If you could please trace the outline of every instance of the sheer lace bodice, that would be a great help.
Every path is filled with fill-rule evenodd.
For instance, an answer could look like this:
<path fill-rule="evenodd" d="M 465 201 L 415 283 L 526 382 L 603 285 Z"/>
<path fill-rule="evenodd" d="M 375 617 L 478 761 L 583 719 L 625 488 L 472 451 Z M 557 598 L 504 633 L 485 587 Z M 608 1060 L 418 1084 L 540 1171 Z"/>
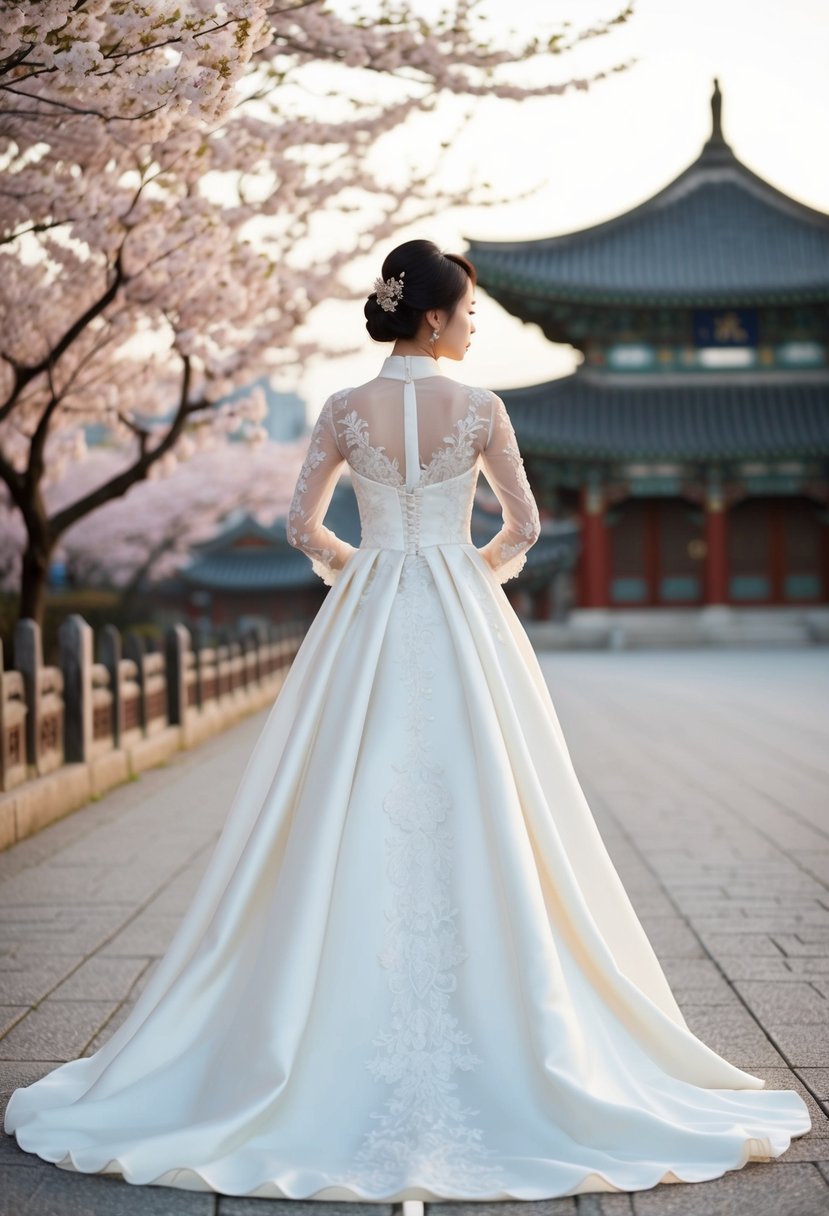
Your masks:
<path fill-rule="evenodd" d="M 504 402 L 495 392 L 463 385 L 442 375 L 437 361 L 427 356 L 388 356 L 376 378 L 358 387 L 339 390 L 327 399 L 314 428 L 289 511 L 287 539 L 311 558 L 314 570 L 329 584 L 356 550 L 324 525 L 323 520 L 339 475 L 349 465 L 358 500 L 362 532 L 361 547 L 399 548 L 412 552 L 426 544 L 469 543 L 469 521 L 478 471 L 480 467 L 503 507 L 503 528 L 479 551 L 502 583 L 519 572 L 539 532 L 539 516 Z"/>

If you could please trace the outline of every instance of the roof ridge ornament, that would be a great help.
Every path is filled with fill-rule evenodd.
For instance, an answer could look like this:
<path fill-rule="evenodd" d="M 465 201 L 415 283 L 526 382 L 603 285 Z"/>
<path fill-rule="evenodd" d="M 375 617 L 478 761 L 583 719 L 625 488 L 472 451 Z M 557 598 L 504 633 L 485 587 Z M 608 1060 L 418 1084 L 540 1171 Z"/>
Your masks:
<path fill-rule="evenodd" d="M 722 128 L 722 93 L 719 86 L 718 78 L 714 77 L 714 91 L 711 97 L 712 128 L 710 140 L 725 143 Z"/>

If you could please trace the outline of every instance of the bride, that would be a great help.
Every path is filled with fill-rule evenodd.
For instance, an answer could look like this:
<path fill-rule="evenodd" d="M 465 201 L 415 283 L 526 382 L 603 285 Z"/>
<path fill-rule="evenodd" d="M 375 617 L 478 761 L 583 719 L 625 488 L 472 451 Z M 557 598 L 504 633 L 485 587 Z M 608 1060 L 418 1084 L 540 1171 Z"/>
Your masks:
<path fill-rule="evenodd" d="M 780 1155 L 812 1125 L 796 1091 L 768 1091 L 763 1080 L 725 1061 L 691 1032 L 605 848 L 576 775 L 537 659 L 500 585 L 519 572 L 539 530 L 538 515 L 504 403 L 496 394 L 444 376 L 438 359 L 463 360 L 473 332 L 475 269 L 466 259 L 415 239 L 390 252 L 364 308 L 371 338 L 395 343 L 373 380 L 329 396 L 316 423 L 288 516 L 288 535 L 330 587 L 263 727 L 201 885 L 165 956 L 129 1017 L 96 1054 L 69 1062 L 11 1097 L 4 1124 L 22 1148 L 67 1169 L 230 1195 L 383 1201 L 535 1199 L 706 1180 Z M 357 550 L 324 527 L 325 510 L 346 464 L 358 501 L 363 535 Z M 503 527 L 483 549 L 470 544 L 470 513 L 480 470 L 502 502 Z"/>

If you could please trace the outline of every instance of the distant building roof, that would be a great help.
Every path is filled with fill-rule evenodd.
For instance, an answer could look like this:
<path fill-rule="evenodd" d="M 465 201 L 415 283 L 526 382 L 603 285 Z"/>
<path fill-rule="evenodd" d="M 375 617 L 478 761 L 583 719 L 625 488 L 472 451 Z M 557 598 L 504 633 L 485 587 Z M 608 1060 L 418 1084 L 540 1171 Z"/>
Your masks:
<path fill-rule="evenodd" d="M 581 372 L 529 388 L 499 390 L 514 424 L 520 448 L 526 455 L 536 452 L 555 457 L 640 458 L 748 458 L 829 456 L 829 372 L 781 381 L 772 373 L 741 373 L 690 382 L 686 379 L 624 375 Z"/>
<path fill-rule="evenodd" d="M 618 304 L 744 305 L 829 300 L 829 215 L 793 200 L 742 164 L 723 138 L 720 120 L 721 96 L 716 80 L 712 104 L 712 133 L 698 158 L 660 192 L 626 213 L 586 229 L 538 240 L 499 242 L 469 240 L 469 256 L 476 266 L 480 285 L 514 315 L 523 316 L 530 301 L 583 302 Z"/>
<path fill-rule="evenodd" d="M 236 549 L 225 552 L 208 554 L 180 572 L 185 582 L 207 588 L 234 591 L 264 591 L 294 588 L 315 583 L 316 578 L 305 555 L 297 550 Z"/>

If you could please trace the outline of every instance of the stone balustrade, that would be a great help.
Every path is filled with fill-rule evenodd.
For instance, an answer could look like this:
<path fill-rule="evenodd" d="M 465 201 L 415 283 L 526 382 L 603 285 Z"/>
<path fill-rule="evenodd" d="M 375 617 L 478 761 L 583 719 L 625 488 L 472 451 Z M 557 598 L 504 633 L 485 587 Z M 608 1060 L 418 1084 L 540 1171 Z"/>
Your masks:
<path fill-rule="evenodd" d="M 59 632 L 59 665 L 44 666 L 40 630 L 33 620 L 18 621 L 13 641 L 14 665 L 6 664 L 0 645 L 0 849 L 27 836 L 144 769 L 163 762 L 180 748 L 192 746 L 274 700 L 305 633 L 306 622 L 260 628 L 239 637 L 224 633 L 216 646 L 197 645 L 184 624 L 167 629 L 163 650 L 153 650 L 140 635 L 128 632 L 124 638 L 114 626 L 105 626 L 96 636 L 83 618 L 75 613 L 64 620 Z"/>

